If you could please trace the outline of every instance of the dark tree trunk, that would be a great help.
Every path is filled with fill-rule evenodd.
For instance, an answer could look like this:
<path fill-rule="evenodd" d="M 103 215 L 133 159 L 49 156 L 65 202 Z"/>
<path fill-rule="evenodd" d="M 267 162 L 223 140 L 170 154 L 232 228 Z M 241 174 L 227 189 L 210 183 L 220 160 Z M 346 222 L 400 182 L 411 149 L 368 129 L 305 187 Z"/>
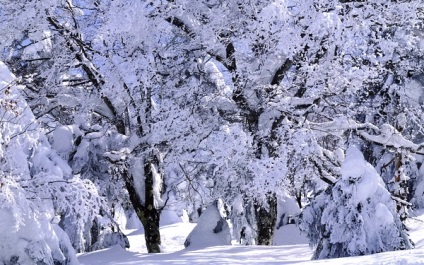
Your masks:
<path fill-rule="evenodd" d="M 145 197 L 144 204 L 135 189 L 134 180 L 132 176 L 129 173 L 126 166 L 123 172 L 124 178 L 131 202 L 139 219 L 141 222 L 145 231 L 145 237 L 148 253 L 160 253 L 161 251 L 160 244 L 161 246 L 161 240 L 159 226 L 161 209 L 154 208 L 154 194 L 153 190 L 154 178 L 152 170 L 152 165 L 158 165 L 156 156 L 152 159 L 147 159 L 144 164 L 145 188 Z"/>
<path fill-rule="evenodd" d="M 160 216 L 160 212 L 155 208 L 150 209 L 152 210 L 147 209 L 143 212 L 138 211 L 137 214 L 143 225 L 145 232 L 146 248 L 147 246 L 148 253 L 160 253 L 161 251 L 160 244 L 161 246 L 161 240 L 159 226 Z"/>
<path fill-rule="evenodd" d="M 145 231 L 145 235 L 146 245 L 149 253 L 159 253 L 161 252 L 160 248 L 161 242 L 159 226 L 160 216 L 160 210 L 156 209 L 154 205 L 154 191 L 153 186 L 154 182 L 154 178 L 152 170 L 152 166 L 154 165 L 158 166 L 159 162 L 155 156 L 153 159 L 145 161 L 144 169 L 145 183 L 145 208 L 144 217 L 142 221 Z"/>
<path fill-rule="evenodd" d="M 254 205 L 256 217 L 257 227 L 257 245 L 272 245 L 273 243 L 274 231 L 276 223 L 277 217 L 277 199 L 274 193 L 273 195 L 269 195 L 267 200 L 268 204 L 267 208 L 256 201 Z"/>
<path fill-rule="evenodd" d="M 92 246 L 98 241 L 99 233 L 99 226 L 97 218 L 96 217 L 93 221 L 92 226 L 90 230 L 91 239 L 90 246 Z M 89 251 L 91 251 L 86 249 L 87 253 Z"/>
<path fill-rule="evenodd" d="M 300 209 L 302 209 L 302 195 L 300 190 L 295 196 L 296 201 Z"/>
<path fill-rule="evenodd" d="M 254 208 L 256 220 L 257 234 L 257 245 L 272 245 L 273 242 L 274 232 L 277 220 L 277 199 L 275 194 L 269 192 L 266 197 L 267 197 L 266 203 L 269 204 L 264 206 L 262 202 L 254 201 Z M 260 138 L 257 134 L 259 126 L 259 119 L 262 112 L 249 111 L 246 117 L 247 128 L 254 136 L 254 140 L 256 147 L 256 158 L 261 159 L 263 155 L 263 147 L 265 147 L 269 150 L 269 145 L 267 141 Z"/>
<path fill-rule="evenodd" d="M 400 216 L 400 221 L 405 222 L 408 216 L 408 208 L 410 208 L 410 204 L 411 203 L 407 202 L 409 192 L 407 180 L 406 180 L 402 178 L 401 167 L 403 166 L 402 155 L 401 153 L 397 153 L 395 156 L 394 161 L 395 175 L 394 179 L 394 183 L 396 188 L 392 192 L 393 196 L 399 199 L 400 200 L 396 200 L 396 209 Z"/>

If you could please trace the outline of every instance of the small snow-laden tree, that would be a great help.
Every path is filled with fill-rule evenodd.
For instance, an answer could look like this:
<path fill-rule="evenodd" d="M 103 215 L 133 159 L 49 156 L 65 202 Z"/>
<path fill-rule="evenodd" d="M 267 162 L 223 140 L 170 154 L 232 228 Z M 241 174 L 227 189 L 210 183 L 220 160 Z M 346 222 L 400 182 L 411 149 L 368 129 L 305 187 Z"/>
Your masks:
<path fill-rule="evenodd" d="M 60 213 L 65 210 L 80 215 L 81 220 L 90 219 L 91 211 L 95 211 L 99 199 L 95 191 L 91 190 L 92 184 L 72 177 L 70 168 L 51 148 L 20 92 L 25 87 L 17 86 L 17 80 L 9 71 L 5 64 L 0 61 L 0 91 L 1 95 L 0 104 L 0 158 L 0 179 L 1 221 L 2 225 L 0 255 L 1 262 L 5 264 L 78 264 L 75 253 L 68 236 L 58 224 Z"/>
<path fill-rule="evenodd" d="M 114 126 L 108 125 L 102 127 L 99 125 L 91 125 L 87 122 L 82 122 L 78 125 L 66 125 L 59 126 L 52 132 L 50 141 L 54 150 L 64 159 L 68 161 L 73 173 L 88 182 L 95 185 L 90 187 L 100 196 L 102 202 L 94 213 L 94 217 L 82 224 L 78 215 L 70 215 L 62 220 L 60 224 L 70 236 L 74 246 L 78 252 L 86 252 L 104 248 L 117 244 L 123 247 L 128 247 L 129 243 L 124 235 L 115 219 L 119 218 L 117 211 L 129 203 L 128 195 L 125 191 L 124 182 L 119 178 L 114 178 L 109 171 L 109 164 L 102 155 L 109 150 L 117 147 L 109 145 L 113 142 L 109 139 L 122 140 L 120 135 L 110 133 L 108 130 L 113 131 Z"/>
<path fill-rule="evenodd" d="M 306 233 L 311 241 L 310 245 L 316 248 L 312 259 L 319 259 L 363 255 L 396 250 L 413 248 L 408 236 L 404 231 L 396 211 L 396 205 L 385 185 L 375 168 L 365 161 L 361 152 L 355 147 L 350 147 L 346 152 L 346 158 L 341 167 L 341 176 L 333 186 L 329 186 L 326 190 L 320 193 L 302 213 L 301 229 Z"/>

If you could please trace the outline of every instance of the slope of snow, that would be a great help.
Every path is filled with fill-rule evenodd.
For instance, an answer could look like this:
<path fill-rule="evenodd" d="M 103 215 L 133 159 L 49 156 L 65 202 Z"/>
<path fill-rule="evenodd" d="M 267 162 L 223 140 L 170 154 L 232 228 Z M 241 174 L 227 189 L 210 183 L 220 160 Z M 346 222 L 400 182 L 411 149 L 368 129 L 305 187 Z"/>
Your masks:
<path fill-rule="evenodd" d="M 282 226 L 276 234 L 276 240 L 282 245 L 273 247 L 263 246 L 218 246 L 190 251 L 185 250 L 183 245 L 186 237 L 196 225 L 182 222 L 161 227 L 162 241 L 162 246 L 165 253 L 159 254 L 147 254 L 143 229 L 127 231 L 131 246 L 130 250 L 125 250 L 117 246 L 107 249 L 90 253 L 79 255 L 79 260 L 82 265 L 125 265 L 148 264 L 259 264 L 263 263 L 270 264 L 288 264 L 307 265 L 330 264 L 339 265 L 348 264 L 387 265 L 424 264 L 424 210 L 415 211 L 416 216 L 407 222 L 411 237 L 416 244 L 416 249 L 383 253 L 356 257 L 311 261 L 312 251 L 307 244 L 303 244 L 305 239 L 303 235 L 298 236 L 298 229 L 293 225 Z"/>

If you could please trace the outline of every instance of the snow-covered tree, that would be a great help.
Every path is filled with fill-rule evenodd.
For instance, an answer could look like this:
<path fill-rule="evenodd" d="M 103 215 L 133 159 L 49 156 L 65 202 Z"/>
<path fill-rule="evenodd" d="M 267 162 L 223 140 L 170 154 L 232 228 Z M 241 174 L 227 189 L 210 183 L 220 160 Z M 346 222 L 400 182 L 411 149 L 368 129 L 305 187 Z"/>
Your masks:
<path fill-rule="evenodd" d="M 334 185 L 328 188 L 313 199 L 310 205 L 303 211 L 301 228 L 309 237 L 311 246 L 316 247 L 313 259 L 319 259 L 339 257 L 363 255 L 402 249 L 410 249 L 412 246 L 407 234 L 403 230 L 403 226 L 396 211 L 395 203 L 390 194 L 387 190 L 383 181 L 373 166 L 366 162 L 361 152 L 355 147 L 350 147 L 346 152 L 346 158 L 341 167 L 341 176 Z"/>

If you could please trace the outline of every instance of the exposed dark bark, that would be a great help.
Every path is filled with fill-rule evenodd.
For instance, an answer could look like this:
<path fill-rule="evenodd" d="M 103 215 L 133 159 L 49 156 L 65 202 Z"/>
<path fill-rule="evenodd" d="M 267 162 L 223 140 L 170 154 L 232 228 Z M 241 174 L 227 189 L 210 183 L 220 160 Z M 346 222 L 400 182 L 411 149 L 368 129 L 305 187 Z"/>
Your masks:
<path fill-rule="evenodd" d="M 319 173 L 319 175 L 320 179 L 329 185 L 332 186 L 336 183 L 335 182 L 334 180 L 327 177 L 324 173 L 322 167 L 324 165 L 321 165 L 316 161 L 312 159 L 310 161 L 315 167 Z"/>
<path fill-rule="evenodd" d="M 91 238 L 91 242 L 90 246 L 93 246 L 98 240 L 99 230 L 99 226 L 97 218 L 96 217 L 93 221 L 92 228 L 91 226 L 90 232 Z"/>
<path fill-rule="evenodd" d="M 144 167 L 145 185 L 145 210 L 142 222 L 145 230 L 145 237 L 147 248 L 149 253 L 159 253 L 161 252 L 160 248 L 161 242 L 159 227 L 160 215 L 160 210 L 156 209 L 154 205 L 154 187 L 153 189 L 154 182 L 154 178 L 152 170 L 152 166 L 155 165 L 157 166 L 160 163 L 154 155 L 153 158 L 145 161 Z"/>
<path fill-rule="evenodd" d="M 229 61 L 229 65 L 227 62 L 227 67 L 230 72 L 234 74 L 236 73 L 237 67 L 235 56 L 235 49 L 233 44 L 231 43 L 233 42 L 228 41 L 226 44 L 226 53 L 227 61 Z"/>
<path fill-rule="evenodd" d="M 407 208 L 409 208 L 404 202 L 409 203 L 407 202 L 408 192 L 409 194 L 408 189 L 407 181 L 403 179 L 402 180 L 401 171 L 401 167 L 403 166 L 402 155 L 401 153 L 397 153 L 395 156 L 394 161 L 394 165 L 395 173 L 394 182 L 399 188 L 394 190 L 393 193 L 393 197 L 395 197 L 399 199 L 395 200 L 396 204 L 396 209 L 400 216 L 400 220 L 403 222 L 406 221 L 407 217 L 408 217 L 407 212 Z"/>
<path fill-rule="evenodd" d="M 153 159 L 145 161 L 144 167 L 145 181 L 145 197 L 144 204 L 135 189 L 133 177 L 129 173 L 126 166 L 123 171 L 123 175 L 130 199 L 136 213 L 144 228 L 145 232 L 145 237 L 147 249 L 149 253 L 160 253 L 161 251 L 160 247 L 161 241 L 159 226 L 160 216 L 160 209 L 155 208 L 154 204 L 153 185 L 154 181 L 153 180 L 152 163 L 156 162 L 157 158 L 153 158 Z"/>
<path fill-rule="evenodd" d="M 254 203 L 254 208 L 256 217 L 257 235 L 257 245 L 272 245 L 273 241 L 274 233 L 275 226 L 277 221 L 277 199 L 275 194 L 267 194 L 267 204 L 269 205 L 264 205 L 256 201 Z M 248 121 L 248 127 L 251 132 L 255 135 L 254 140 L 256 143 L 256 156 L 259 160 L 262 156 L 263 145 L 268 149 L 269 147 L 269 139 L 260 139 L 256 133 L 258 130 L 258 126 L 260 114 L 255 112 Z"/>
<path fill-rule="evenodd" d="M 302 196 L 301 191 L 300 191 L 296 193 L 295 196 L 296 201 L 300 209 L 302 209 Z"/>
<path fill-rule="evenodd" d="M 193 38 L 196 36 L 195 32 L 194 32 L 181 20 L 177 17 L 174 16 L 164 19 L 168 22 L 180 29 L 184 32 L 189 36 L 192 38 Z"/>
<path fill-rule="evenodd" d="M 265 208 L 264 206 L 257 202 L 254 203 L 255 212 L 256 216 L 257 228 L 257 245 L 272 245 L 273 243 L 274 231 L 276 223 L 277 217 L 277 199 L 275 194 L 273 194 L 268 196 L 267 202 L 269 207 Z"/>
<path fill-rule="evenodd" d="M 115 108 L 109 98 L 102 96 L 102 98 L 104 102 L 110 110 L 112 113 L 114 117 L 114 121 L 113 121 L 118 132 L 119 133 L 123 135 L 125 135 L 125 124 L 123 119 L 118 118 L 118 114 Z"/>
<path fill-rule="evenodd" d="M 303 83 L 297 91 L 294 96 L 300 98 L 302 98 L 305 93 L 307 89 L 306 85 Z"/>
<path fill-rule="evenodd" d="M 284 77 L 284 76 L 288 70 L 292 67 L 293 63 L 293 61 L 289 59 L 287 59 L 277 70 L 272 79 L 271 84 L 272 85 L 279 85 Z"/>

